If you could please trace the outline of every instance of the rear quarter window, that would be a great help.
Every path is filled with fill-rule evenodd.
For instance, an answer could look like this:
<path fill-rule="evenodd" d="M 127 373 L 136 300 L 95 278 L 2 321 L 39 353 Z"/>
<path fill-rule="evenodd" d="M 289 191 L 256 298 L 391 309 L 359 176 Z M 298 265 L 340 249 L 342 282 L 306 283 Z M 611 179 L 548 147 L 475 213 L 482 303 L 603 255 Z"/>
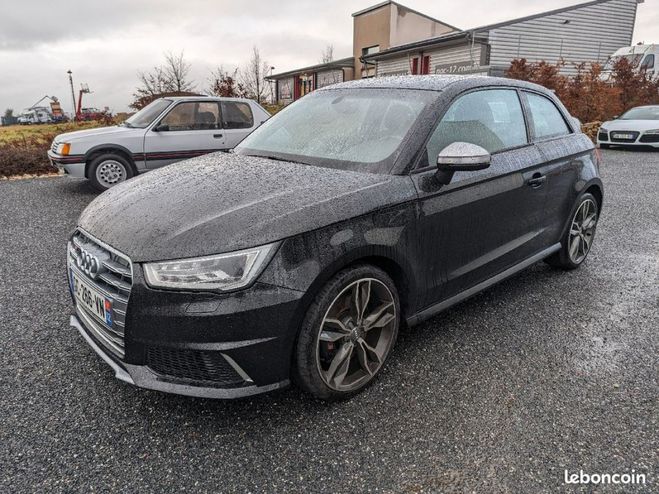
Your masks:
<path fill-rule="evenodd" d="M 247 129 L 253 127 L 254 121 L 252 111 L 249 104 L 240 102 L 233 102 L 230 101 L 221 103 L 222 122 L 225 129 Z"/>
<path fill-rule="evenodd" d="M 527 99 L 532 122 L 532 128 L 535 139 L 539 140 L 563 136 L 572 133 L 562 114 L 551 100 L 544 96 L 533 93 L 525 92 Z"/>

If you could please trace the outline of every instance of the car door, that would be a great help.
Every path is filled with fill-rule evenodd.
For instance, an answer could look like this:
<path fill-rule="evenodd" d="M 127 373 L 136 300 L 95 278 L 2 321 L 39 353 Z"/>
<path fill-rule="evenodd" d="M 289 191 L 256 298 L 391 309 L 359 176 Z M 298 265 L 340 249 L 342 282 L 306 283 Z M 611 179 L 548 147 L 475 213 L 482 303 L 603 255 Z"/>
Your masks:
<path fill-rule="evenodd" d="M 254 116 L 251 108 L 248 102 L 227 100 L 221 102 L 222 125 L 225 136 L 225 144 L 228 149 L 232 149 L 253 131 L 256 126 Z"/>
<path fill-rule="evenodd" d="M 562 230 L 573 205 L 576 194 L 575 185 L 578 179 L 581 167 L 585 166 L 584 159 L 588 159 L 589 152 L 584 153 L 582 143 L 583 136 L 574 132 L 568 122 L 567 117 L 550 98 L 542 94 L 529 91 L 522 91 L 523 98 L 529 117 L 529 126 L 531 138 L 540 152 L 545 163 L 542 173 L 545 177 L 548 197 L 544 212 L 548 241 L 557 242 L 561 235 Z M 579 149 L 577 153 L 570 153 L 569 149 Z"/>
<path fill-rule="evenodd" d="M 158 121 L 146 132 L 144 140 L 144 154 L 147 168 L 152 169 L 185 159 L 224 149 L 226 148 L 221 121 L 220 105 L 218 101 L 181 101 L 176 104 Z"/>
<path fill-rule="evenodd" d="M 542 249 L 544 241 L 543 211 L 546 195 L 543 179 L 543 159 L 537 147 L 529 142 L 527 127 L 519 94 L 516 89 L 480 89 L 460 96 L 452 103 L 430 136 L 421 159 L 420 169 L 411 175 L 419 193 L 419 248 L 426 268 L 427 306 L 451 297 L 501 272 Z M 467 142 L 479 145 L 491 153 L 491 165 L 484 170 L 456 172 L 449 185 L 441 185 L 435 179 L 437 154 L 452 142 Z"/>

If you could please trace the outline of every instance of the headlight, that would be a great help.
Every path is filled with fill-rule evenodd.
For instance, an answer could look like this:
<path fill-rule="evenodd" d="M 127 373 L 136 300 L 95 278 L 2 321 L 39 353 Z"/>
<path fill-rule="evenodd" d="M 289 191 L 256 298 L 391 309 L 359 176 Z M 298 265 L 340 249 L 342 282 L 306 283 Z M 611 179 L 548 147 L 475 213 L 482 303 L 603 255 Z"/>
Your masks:
<path fill-rule="evenodd" d="M 644 134 L 649 135 L 659 135 L 659 129 L 651 129 L 653 130 L 648 130 L 644 132 Z"/>
<path fill-rule="evenodd" d="M 158 288 L 190 290 L 218 290 L 227 291 L 242 288 L 254 281 L 277 249 L 279 242 L 262 246 L 235 252 L 204 257 L 148 263 L 143 266 L 146 280 L 151 287 Z"/>
<path fill-rule="evenodd" d="M 69 144 L 71 143 L 63 143 L 59 144 L 56 150 L 57 154 L 63 155 L 64 156 L 69 155 L 71 145 Z"/>

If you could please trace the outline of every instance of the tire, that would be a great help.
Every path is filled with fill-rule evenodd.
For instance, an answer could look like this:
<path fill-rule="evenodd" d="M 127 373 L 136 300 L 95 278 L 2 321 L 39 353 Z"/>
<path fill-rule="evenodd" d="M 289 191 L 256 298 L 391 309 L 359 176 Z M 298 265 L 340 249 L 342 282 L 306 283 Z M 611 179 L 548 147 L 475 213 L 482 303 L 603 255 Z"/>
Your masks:
<path fill-rule="evenodd" d="M 387 358 L 397 339 L 401 316 L 399 296 L 394 283 L 384 271 L 372 265 L 363 264 L 340 271 L 329 281 L 317 295 L 307 312 L 299 332 L 294 358 L 293 379 L 300 388 L 317 398 L 330 401 L 348 399 L 366 388 L 382 370 Z"/>
<path fill-rule="evenodd" d="M 570 216 L 570 223 L 561 241 L 561 246 L 560 250 L 545 260 L 546 263 L 554 267 L 566 270 L 572 270 L 578 268 L 586 259 L 592 247 L 599 218 L 599 207 L 597 199 L 591 193 L 586 193 L 580 197 Z"/>
<path fill-rule="evenodd" d="M 88 176 L 94 188 L 102 192 L 133 177 L 134 174 L 132 166 L 127 159 L 120 155 L 112 153 L 105 153 L 94 158 L 89 164 Z"/>

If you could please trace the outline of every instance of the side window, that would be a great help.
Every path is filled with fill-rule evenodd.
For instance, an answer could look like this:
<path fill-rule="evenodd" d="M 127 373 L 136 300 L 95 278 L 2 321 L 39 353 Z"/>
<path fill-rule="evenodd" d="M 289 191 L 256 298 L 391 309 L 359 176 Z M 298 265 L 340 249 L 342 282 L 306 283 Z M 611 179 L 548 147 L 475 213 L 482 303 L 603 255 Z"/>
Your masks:
<path fill-rule="evenodd" d="M 534 136 L 538 139 L 542 139 L 561 136 L 570 134 L 571 132 L 561 113 L 552 101 L 546 97 L 528 92 L 526 94 L 533 123 Z"/>
<path fill-rule="evenodd" d="M 466 142 L 478 145 L 492 153 L 505 149 L 519 146 L 528 143 L 526 128 L 521 105 L 517 92 L 509 89 L 493 89 L 472 92 L 458 98 L 448 110 L 433 133 L 427 146 L 427 154 L 428 164 L 434 164 L 440 151 L 453 142 Z"/>
<path fill-rule="evenodd" d="M 648 54 L 643 61 L 641 66 L 641 70 L 649 70 L 654 68 L 655 57 L 654 54 Z"/>
<path fill-rule="evenodd" d="M 220 128 L 219 124 L 220 120 L 219 105 L 215 102 L 186 102 L 180 103 L 167 114 L 161 122 L 161 125 L 167 125 L 171 131 L 207 130 Z"/>
<path fill-rule="evenodd" d="M 248 103 L 226 101 L 221 103 L 222 111 L 222 124 L 225 129 L 245 129 L 253 127 L 254 123 L 252 112 Z"/>

